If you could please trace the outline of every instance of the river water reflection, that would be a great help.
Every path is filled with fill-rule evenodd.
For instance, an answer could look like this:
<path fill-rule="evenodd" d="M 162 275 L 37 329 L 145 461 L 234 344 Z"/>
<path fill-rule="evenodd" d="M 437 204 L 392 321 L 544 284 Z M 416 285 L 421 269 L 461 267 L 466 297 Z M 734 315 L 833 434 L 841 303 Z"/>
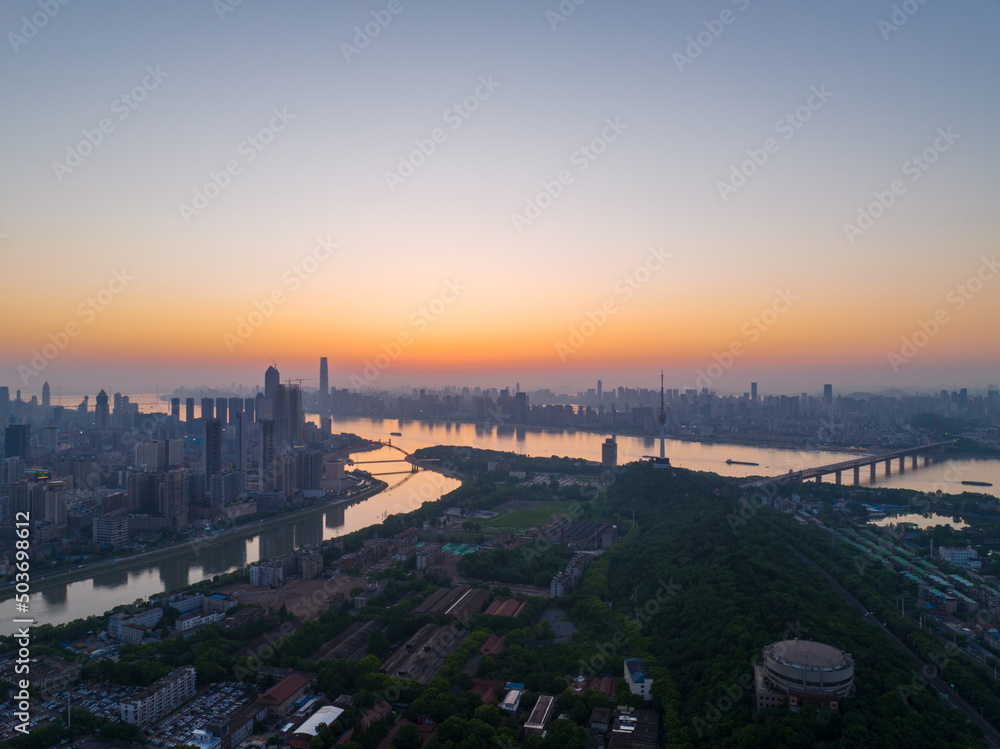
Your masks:
<path fill-rule="evenodd" d="M 40 623 L 57 623 L 101 613 L 117 605 L 194 583 L 262 559 L 278 556 L 300 546 L 343 535 L 378 522 L 387 514 L 409 511 L 457 487 L 459 482 L 428 470 L 413 474 L 407 471 L 380 476 L 390 488 L 358 504 L 346 507 L 331 508 L 248 537 L 221 539 L 211 546 L 146 563 L 126 564 L 98 571 L 90 578 L 73 583 L 34 587 L 31 614 Z M 515 452 L 539 457 L 568 456 L 600 461 L 603 435 L 579 431 L 547 431 L 519 428 L 484 428 L 477 425 L 369 419 L 337 419 L 333 427 L 335 432 L 351 432 L 367 438 L 389 441 L 409 452 L 420 447 L 447 444 Z M 735 477 L 778 474 L 853 458 L 857 454 L 833 451 L 797 450 L 666 440 L 666 452 L 675 466 Z M 1000 459 L 948 461 L 894 475 L 886 482 L 880 469 L 875 485 L 957 493 L 968 491 L 988 492 L 994 496 L 1000 483 Z M 617 436 L 619 464 L 659 454 L 658 440 L 654 437 Z M 388 448 L 356 455 L 359 460 L 398 459 L 401 453 Z M 961 479 L 989 480 L 995 487 L 987 488 L 961 486 Z M 399 471 L 407 465 L 389 463 L 382 467 L 366 466 L 375 470 Z M 15 628 L 7 621 L 0 620 L 0 633 L 9 634 Z M 863 486 L 868 480 L 868 471 L 862 471 Z M 309 420 L 318 424 L 317 415 L 308 415 Z M 726 460 L 760 464 L 741 465 Z"/>

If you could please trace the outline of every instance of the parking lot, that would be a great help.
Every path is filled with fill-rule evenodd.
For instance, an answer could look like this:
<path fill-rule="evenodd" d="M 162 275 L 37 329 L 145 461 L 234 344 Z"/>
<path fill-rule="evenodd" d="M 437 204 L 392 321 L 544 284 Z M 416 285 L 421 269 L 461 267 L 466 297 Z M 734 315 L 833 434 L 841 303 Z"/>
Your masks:
<path fill-rule="evenodd" d="M 207 690 L 179 710 L 146 731 L 152 746 L 167 747 L 183 743 L 194 730 L 201 728 L 208 722 L 226 717 L 244 705 L 247 700 L 245 696 L 246 690 L 245 686 L 237 682 L 225 682 L 211 685 Z"/>

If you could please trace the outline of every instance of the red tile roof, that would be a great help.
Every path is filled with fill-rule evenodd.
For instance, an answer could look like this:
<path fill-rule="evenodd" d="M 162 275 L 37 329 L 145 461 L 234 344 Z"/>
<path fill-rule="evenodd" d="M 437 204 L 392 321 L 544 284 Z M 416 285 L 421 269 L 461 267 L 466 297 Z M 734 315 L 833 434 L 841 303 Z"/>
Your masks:
<path fill-rule="evenodd" d="M 309 683 L 309 679 L 299 674 L 293 673 L 284 679 L 258 698 L 257 702 L 261 704 L 272 705 L 280 705 L 287 701 L 290 697 Z"/>

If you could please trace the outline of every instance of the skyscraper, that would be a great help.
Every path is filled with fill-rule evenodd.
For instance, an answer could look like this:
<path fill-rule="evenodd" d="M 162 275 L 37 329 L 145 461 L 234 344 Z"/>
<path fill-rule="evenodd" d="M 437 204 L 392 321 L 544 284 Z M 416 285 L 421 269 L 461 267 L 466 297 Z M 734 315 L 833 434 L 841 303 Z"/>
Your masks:
<path fill-rule="evenodd" d="M 189 502 L 189 472 L 185 469 L 175 469 L 164 474 L 163 481 L 160 487 L 159 506 L 163 516 L 171 520 L 173 530 L 180 530 L 188 524 Z"/>
<path fill-rule="evenodd" d="M 833 399 L 833 388 L 832 384 L 824 384 L 823 402 L 827 406 L 831 406 Z"/>
<path fill-rule="evenodd" d="M 210 397 L 201 397 L 201 416 L 202 420 L 205 420 L 214 418 L 214 399 Z"/>
<path fill-rule="evenodd" d="M 194 414 L 195 400 L 192 396 L 185 399 L 185 421 L 189 426 L 194 420 Z"/>
<path fill-rule="evenodd" d="M 42 406 L 45 408 L 49 408 L 51 399 L 50 396 L 50 387 L 47 381 L 43 383 L 42 394 Z"/>
<path fill-rule="evenodd" d="M 260 438 L 258 468 L 259 474 L 259 484 L 261 491 L 269 491 L 275 489 L 277 448 L 276 426 L 273 419 L 260 419 L 259 423 L 260 427 Z"/>
<path fill-rule="evenodd" d="M 30 425 L 26 424 L 20 424 L 18 425 L 12 425 L 5 428 L 5 458 L 20 458 L 27 461 L 31 457 L 30 444 Z"/>
<path fill-rule="evenodd" d="M 228 400 L 228 423 L 231 425 L 236 425 L 237 421 L 237 415 L 243 411 L 243 399 L 239 397 L 230 397 Z"/>
<path fill-rule="evenodd" d="M 95 416 L 95 424 L 98 429 L 104 429 L 108 428 L 109 424 L 110 411 L 109 406 L 109 397 L 102 388 L 96 397 Z"/>
<path fill-rule="evenodd" d="M 215 412 L 215 418 L 224 426 L 228 424 L 228 400 L 224 397 L 219 397 L 216 399 Z"/>
<path fill-rule="evenodd" d="M 278 419 L 277 408 L 278 390 L 280 383 L 280 376 L 279 372 L 275 366 L 270 366 L 265 373 L 265 385 L 264 389 L 265 407 L 266 413 L 262 414 L 258 413 L 258 419 L 265 418 Z"/>
<path fill-rule="evenodd" d="M 275 403 L 277 430 L 277 440 L 279 447 L 299 442 L 302 438 L 302 431 L 304 427 L 304 414 L 300 388 L 296 385 L 278 385 Z"/>
<path fill-rule="evenodd" d="M 218 419 L 203 419 L 204 428 L 202 450 L 204 473 L 208 478 L 221 471 L 222 463 L 222 425 Z"/>
<path fill-rule="evenodd" d="M 327 357 L 321 357 L 320 362 L 319 385 L 319 406 L 324 411 L 328 403 L 329 389 L 328 366 Z"/>
<path fill-rule="evenodd" d="M 751 402 L 755 404 L 757 403 L 758 395 L 758 382 L 751 382 Z"/>
<path fill-rule="evenodd" d="M 180 397 L 172 397 L 170 402 L 171 408 L 171 415 L 174 421 L 179 421 L 180 417 Z"/>

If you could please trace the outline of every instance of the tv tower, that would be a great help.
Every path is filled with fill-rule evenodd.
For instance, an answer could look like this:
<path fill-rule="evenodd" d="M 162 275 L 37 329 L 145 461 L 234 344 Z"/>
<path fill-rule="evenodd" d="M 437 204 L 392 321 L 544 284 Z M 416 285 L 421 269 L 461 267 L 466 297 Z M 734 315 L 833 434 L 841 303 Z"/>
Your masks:
<path fill-rule="evenodd" d="M 654 468 L 670 468 L 670 460 L 665 455 L 665 427 L 667 419 L 667 413 L 665 405 L 664 390 L 664 375 L 661 369 L 661 401 L 657 419 L 660 425 L 660 454 L 658 458 L 650 456 L 644 456 L 650 458 L 650 462 L 653 464 Z"/>

